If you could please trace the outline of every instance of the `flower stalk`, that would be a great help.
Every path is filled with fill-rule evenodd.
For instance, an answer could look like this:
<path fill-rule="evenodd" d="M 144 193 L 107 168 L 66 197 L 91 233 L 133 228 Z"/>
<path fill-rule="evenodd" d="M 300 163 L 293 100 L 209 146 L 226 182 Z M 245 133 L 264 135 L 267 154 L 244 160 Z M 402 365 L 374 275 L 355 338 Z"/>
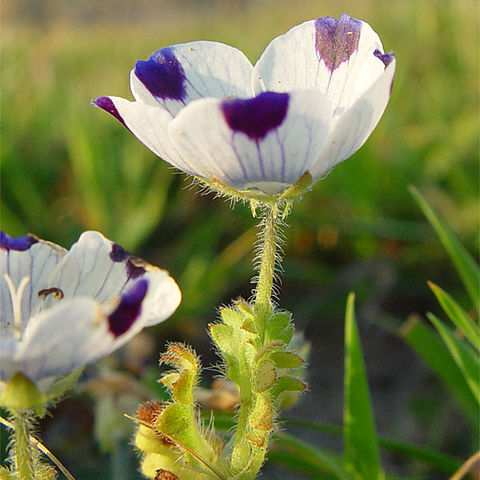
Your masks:
<path fill-rule="evenodd" d="M 34 453 L 29 439 L 30 427 L 30 420 L 28 412 L 20 410 L 13 410 L 12 413 L 15 430 L 15 434 L 14 451 L 13 450 L 15 470 L 18 480 L 35 480 L 34 461 Z"/>
<path fill-rule="evenodd" d="M 278 212 L 278 206 L 275 202 L 268 205 L 266 213 L 262 223 L 264 229 L 262 233 L 262 239 L 258 280 L 255 295 L 254 308 L 256 321 L 260 336 L 263 338 L 267 319 L 272 310 L 272 293 L 276 258 L 277 246 Z"/>

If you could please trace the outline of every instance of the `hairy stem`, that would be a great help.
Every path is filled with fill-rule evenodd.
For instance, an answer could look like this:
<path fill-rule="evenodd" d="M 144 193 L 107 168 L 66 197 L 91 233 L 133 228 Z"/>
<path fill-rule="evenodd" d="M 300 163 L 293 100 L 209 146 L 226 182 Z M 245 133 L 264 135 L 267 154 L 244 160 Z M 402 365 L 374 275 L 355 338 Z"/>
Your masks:
<path fill-rule="evenodd" d="M 275 264 L 277 245 L 278 213 L 278 208 L 276 204 L 267 206 L 268 209 L 263 220 L 263 226 L 259 273 L 254 305 L 255 311 L 255 317 L 259 333 L 263 336 L 268 316 L 272 310 L 272 293 L 274 278 Z"/>
<path fill-rule="evenodd" d="M 34 471 L 34 453 L 29 438 L 30 426 L 28 412 L 16 410 L 12 412 L 13 416 L 13 423 L 15 428 L 14 457 L 15 472 L 16 471 L 18 480 L 34 480 L 35 476 Z"/>
<path fill-rule="evenodd" d="M 259 341 L 256 347 L 259 351 L 263 348 L 266 327 L 268 319 L 273 310 L 272 299 L 272 293 L 274 282 L 274 276 L 277 251 L 277 241 L 279 216 L 277 204 L 268 204 L 265 210 L 261 225 L 262 228 L 260 250 L 259 254 L 260 260 L 258 271 L 258 280 L 255 294 L 254 307 L 254 315 Z M 258 471 L 263 463 L 267 447 L 268 433 L 257 443 L 248 437 L 251 432 L 250 422 L 254 411 L 256 394 L 253 389 L 252 378 L 254 371 L 250 371 L 250 375 L 246 374 L 247 381 L 240 385 L 240 401 L 231 461 L 232 470 L 237 473 L 237 480 L 247 480 L 255 478 Z"/>

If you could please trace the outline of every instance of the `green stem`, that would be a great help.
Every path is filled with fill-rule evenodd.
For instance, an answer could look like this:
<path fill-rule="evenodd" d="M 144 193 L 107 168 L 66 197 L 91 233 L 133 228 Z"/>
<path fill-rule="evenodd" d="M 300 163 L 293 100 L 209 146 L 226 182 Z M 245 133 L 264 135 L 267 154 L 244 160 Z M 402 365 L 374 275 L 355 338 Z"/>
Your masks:
<path fill-rule="evenodd" d="M 260 340 L 259 350 L 263 347 L 266 326 L 268 318 L 272 311 L 272 292 L 274 281 L 275 264 L 277 248 L 278 208 L 277 204 L 267 204 L 261 226 L 263 227 L 258 276 L 254 305 L 254 313 L 255 321 Z M 235 435 L 231 460 L 232 471 L 239 473 L 236 480 L 247 480 L 255 478 L 258 471 L 263 463 L 267 445 L 259 446 L 254 445 L 246 439 L 249 429 L 249 422 L 255 402 L 255 394 L 252 390 L 251 371 L 247 381 L 240 385 L 240 405 L 237 418 Z M 242 472 L 247 466 L 249 467 Z"/>
<path fill-rule="evenodd" d="M 13 416 L 13 422 L 15 429 L 14 457 L 15 463 L 15 472 L 16 470 L 18 480 L 34 480 L 35 476 L 34 471 L 34 461 L 33 454 L 29 438 L 30 427 L 28 414 L 24 411 L 16 410 L 12 412 Z"/>
<path fill-rule="evenodd" d="M 272 302 L 271 300 L 274 276 L 277 241 L 278 208 L 275 203 L 267 207 L 268 209 L 263 220 L 264 230 L 262 234 L 261 257 L 258 280 L 254 305 L 255 309 L 255 318 L 262 339 L 268 317 L 272 310 Z"/>

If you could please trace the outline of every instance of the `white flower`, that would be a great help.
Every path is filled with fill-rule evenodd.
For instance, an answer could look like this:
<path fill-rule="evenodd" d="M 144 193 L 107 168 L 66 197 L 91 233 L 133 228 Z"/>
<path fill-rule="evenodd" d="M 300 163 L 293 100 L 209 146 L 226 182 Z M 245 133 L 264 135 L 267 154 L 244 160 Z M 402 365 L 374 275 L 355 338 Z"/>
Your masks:
<path fill-rule="evenodd" d="M 55 378 L 103 357 L 122 346 L 143 328 L 166 320 L 180 304 L 181 294 L 177 285 L 167 272 L 132 256 L 122 248 L 96 232 L 84 232 L 69 251 L 30 235 L 14 238 L 0 232 L 0 291 L 1 297 L 0 330 L 0 392 L 16 373 L 22 373 L 42 391 L 47 390 Z"/>
<path fill-rule="evenodd" d="M 385 54 L 379 37 L 367 23 L 344 15 L 338 20 L 332 17 L 324 17 L 301 24 L 271 41 L 254 68 L 241 51 L 218 42 L 200 41 L 171 46 L 155 52 L 147 61 L 138 61 L 131 73 L 131 89 L 136 101 L 132 102 L 118 97 L 99 97 L 94 103 L 113 115 L 150 149 L 166 161 L 183 171 L 211 183 L 216 181 L 239 191 L 255 191 L 268 195 L 279 195 L 308 172 L 315 181 L 359 149 L 371 134 L 388 103 L 394 75 L 395 61 L 393 54 Z"/>

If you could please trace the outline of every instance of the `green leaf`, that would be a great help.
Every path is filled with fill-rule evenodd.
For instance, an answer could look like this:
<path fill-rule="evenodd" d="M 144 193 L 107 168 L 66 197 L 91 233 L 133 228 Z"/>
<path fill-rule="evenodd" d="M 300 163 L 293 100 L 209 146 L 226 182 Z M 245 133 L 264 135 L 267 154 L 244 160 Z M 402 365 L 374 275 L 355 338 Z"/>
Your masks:
<path fill-rule="evenodd" d="M 411 186 L 410 191 L 419 205 L 425 215 L 435 230 L 442 244 L 453 262 L 462 281 L 477 311 L 480 312 L 480 271 L 475 261 L 449 228 L 436 214 L 419 192 L 415 187 Z"/>
<path fill-rule="evenodd" d="M 462 373 L 466 383 L 479 403 L 480 403 L 480 386 L 479 382 L 480 376 L 480 367 L 478 355 L 466 344 L 456 337 L 454 333 L 439 319 L 434 315 L 430 313 L 427 315 L 429 319 L 434 325 L 441 336 L 455 362 Z"/>
<path fill-rule="evenodd" d="M 377 480 L 385 478 L 381 467 L 378 444 L 364 363 L 359 336 L 357 329 L 354 310 L 354 294 L 352 293 L 348 296 L 345 320 L 345 369 L 344 386 L 345 390 L 344 397 L 344 436 L 345 464 L 348 470 L 363 480 Z"/>
<path fill-rule="evenodd" d="M 466 337 L 477 351 L 479 351 L 480 345 L 480 334 L 478 328 L 473 321 L 461 306 L 456 303 L 451 296 L 438 286 L 431 282 L 427 282 L 445 312 L 454 324 Z"/>
<path fill-rule="evenodd" d="M 461 467 L 462 463 L 461 461 L 449 455 L 431 448 L 404 442 L 392 439 L 379 437 L 379 444 L 381 448 L 409 458 L 419 460 L 447 474 L 452 475 Z M 328 434 L 339 436 L 343 435 L 343 429 L 340 427 L 308 420 L 284 417 L 279 420 L 284 424 L 301 427 Z M 227 428 L 231 428 L 229 424 Z"/>
<path fill-rule="evenodd" d="M 297 469 L 300 470 L 304 464 L 318 473 L 329 472 L 333 474 L 335 478 L 342 480 L 354 480 L 355 478 L 352 474 L 348 472 L 342 464 L 341 460 L 331 453 L 315 447 L 306 442 L 297 439 L 283 432 L 275 434 L 275 446 L 283 452 L 276 458 L 274 453 L 276 449 L 269 453 L 269 460 L 280 461 L 283 455 L 285 450 L 298 459 L 298 463 L 293 466 Z"/>
<path fill-rule="evenodd" d="M 478 404 L 476 399 L 469 387 L 465 382 L 462 374 L 446 346 L 436 333 L 422 322 L 418 316 L 412 316 L 403 324 L 399 331 L 400 335 L 417 354 L 431 369 L 445 385 L 448 390 L 455 396 L 464 412 L 475 425 L 478 417 Z"/>

